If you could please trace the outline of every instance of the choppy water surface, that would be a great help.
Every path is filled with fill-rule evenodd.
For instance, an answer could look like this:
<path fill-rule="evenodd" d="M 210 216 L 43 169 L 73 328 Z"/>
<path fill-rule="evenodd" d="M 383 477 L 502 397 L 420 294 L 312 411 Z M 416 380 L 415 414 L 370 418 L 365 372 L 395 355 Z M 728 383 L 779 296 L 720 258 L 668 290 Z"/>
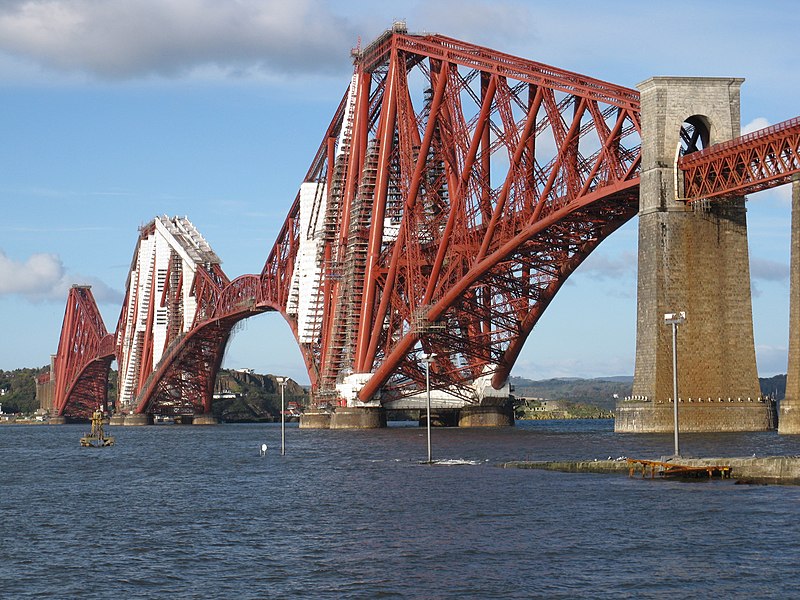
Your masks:
<path fill-rule="evenodd" d="M 654 458 L 672 451 L 671 435 L 614 435 L 610 421 L 518 423 L 518 427 L 500 430 L 435 429 L 433 433 L 434 457 L 450 464 L 420 465 L 426 454 L 424 428 L 396 427 L 378 431 L 287 430 L 287 456 L 278 455 L 280 432 L 278 425 L 181 426 L 109 428 L 118 445 L 101 450 L 78 447 L 85 426 L 0 426 L 0 598 L 545 598 L 740 597 L 793 597 L 800 588 L 800 487 L 735 485 L 728 481 L 689 483 L 632 479 L 623 476 L 576 474 L 496 468 L 499 461 L 626 457 Z M 682 453 L 701 456 L 800 455 L 800 438 L 761 434 L 683 435 Z M 269 444 L 267 457 L 259 457 L 259 445 Z"/>

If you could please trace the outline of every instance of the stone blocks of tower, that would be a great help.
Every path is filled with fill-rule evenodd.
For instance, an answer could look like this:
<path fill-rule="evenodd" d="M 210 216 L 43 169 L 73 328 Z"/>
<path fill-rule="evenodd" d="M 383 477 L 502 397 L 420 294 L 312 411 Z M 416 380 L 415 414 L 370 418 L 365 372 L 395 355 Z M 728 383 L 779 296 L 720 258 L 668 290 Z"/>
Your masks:
<path fill-rule="evenodd" d="M 790 277 L 790 308 L 789 331 L 789 347 L 787 377 L 785 398 L 780 402 L 779 432 L 783 434 L 800 434 L 800 178 L 796 177 L 792 183 L 791 242 Z"/>
<path fill-rule="evenodd" d="M 641 83 L 642 155 L 640 194 L 637 341 L 633 397 L 637 402 L 620 402 L 615 429 L 621 432 L 672 431 L 673 382 L 671 328 L 664 323 L 664 314 L 684 310 L 688 318 L 678 331 L 678 387 L 682 410 L 680 429 L 686 431 L 733 431 L 764 430 L 775 426 L 771 403 L 761 402 L 754 349 L 745 203 L 743 198 L 690 205 L 679 200 L 684 186 L 677 166 L 681 145 L 681 128 L 687 121 L 694 126 L 704 146 L 721 142 L 740 135 L 739 89 L 743 79 L 656 77 Z M 689 406 L 688 398 L 706 400 Z"/>

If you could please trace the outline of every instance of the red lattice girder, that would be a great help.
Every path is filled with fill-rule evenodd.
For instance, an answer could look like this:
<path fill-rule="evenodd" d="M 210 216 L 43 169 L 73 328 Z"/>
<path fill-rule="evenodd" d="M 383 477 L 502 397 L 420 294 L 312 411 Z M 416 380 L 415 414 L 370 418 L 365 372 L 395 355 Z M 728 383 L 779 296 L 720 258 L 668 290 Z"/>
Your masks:
<path fill-rule="evenodd" d="M 53 412 L 58 416 L 86 419 L 100 406 L 107 410 L 107 384 L 109 367 L 114 358 L 115 343 L 114 336 L 108 334 L 89 286 L 73 286 L 69 292 L 58 349 L 54 363 L 55 381 Z"/>
<path fill-rule="evenodd" d="M 800 116 L 786 121 L 681 157 L 677 164 L 683 173 L 685 202 L 690 202 L 733 195 L 740 196 L 775 187 L 789 182 L 795 174 L 800 173 Z"/>
<path fill-rule="evenodd" d="M 341 105 L 306 181 L 325 182 L 329 189 L 325 256 L 325 311 L 318 340 L 303 349 L 313 359 L 317 393 L 332 393 L 336 382 L 347 372 L 375 373 L 360 395 L 366 401 L 380 389 L 388 399 L 422 383 L 419 353 L 433 351 L 440 355 L 432 373 L 435 387 L 458 386 L 493 371 L 495 384 L 502 384 L 532 327 L 564 280 L 604 237 L 635 214 L 638 188 L 639 146 L 638 92 L 440 36 L 415 36 L 391 31 L 357 55 L 350 121 L 345 122 Z M 294 207 L 272 256 L 290 256 L 292 220 L 298 212 Z M 346 142 L 345 150 L 334 164 L 332 152 Z"/>

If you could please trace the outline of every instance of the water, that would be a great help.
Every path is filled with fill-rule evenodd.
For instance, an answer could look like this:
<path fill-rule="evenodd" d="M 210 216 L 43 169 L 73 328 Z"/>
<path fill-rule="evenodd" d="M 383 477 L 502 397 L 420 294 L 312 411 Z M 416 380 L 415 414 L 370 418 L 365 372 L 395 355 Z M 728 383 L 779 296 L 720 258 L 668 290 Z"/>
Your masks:
<path fill-rule="evenodd" d="M 279 456 L 280 429 L 276 424 L 179 427 L 109 428 L 118 445 L 105 449 L 80 448 L 77 442 L 87 426 L 0 426 L 0 598 L 642 598 L 716 596 L 729 598 L 792 597 L 800 587 L 800 487 L 735 485 L 729 481 L 690 483 L 498 468 L 499 461 L 631 456 L 652 458 L 672 452 L 671 435 L 614 435 L 610 421 L 522 422 L 515 428 L 496 430 L 437 429 L 433 431 L 433 456 L 450 464 L 426 466 L 425 429 L 397 426 L 378 431 L 287 430 L 287 456 Z M 682 436 L 683 454 L 734 456 L 776 454 L 800 455 L 800 439 L 769 433 Z M 261 443 L 269 444 L 267 457 L 258 456 Z"/>

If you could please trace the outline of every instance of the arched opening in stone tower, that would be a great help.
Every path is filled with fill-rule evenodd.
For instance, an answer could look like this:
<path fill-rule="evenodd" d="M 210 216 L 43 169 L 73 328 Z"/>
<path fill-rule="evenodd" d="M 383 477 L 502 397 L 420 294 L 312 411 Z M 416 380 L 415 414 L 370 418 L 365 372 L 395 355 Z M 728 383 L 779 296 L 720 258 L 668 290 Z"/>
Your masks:
<path fill-rule="evenodd" d="M 710 128 L 706 117 L 699 115 L 692 115 L 682 124 L 680 134 L 680 149 L 679 154 L 682 156 L 701 150 L 709 145 L 709 132 Z"/>

